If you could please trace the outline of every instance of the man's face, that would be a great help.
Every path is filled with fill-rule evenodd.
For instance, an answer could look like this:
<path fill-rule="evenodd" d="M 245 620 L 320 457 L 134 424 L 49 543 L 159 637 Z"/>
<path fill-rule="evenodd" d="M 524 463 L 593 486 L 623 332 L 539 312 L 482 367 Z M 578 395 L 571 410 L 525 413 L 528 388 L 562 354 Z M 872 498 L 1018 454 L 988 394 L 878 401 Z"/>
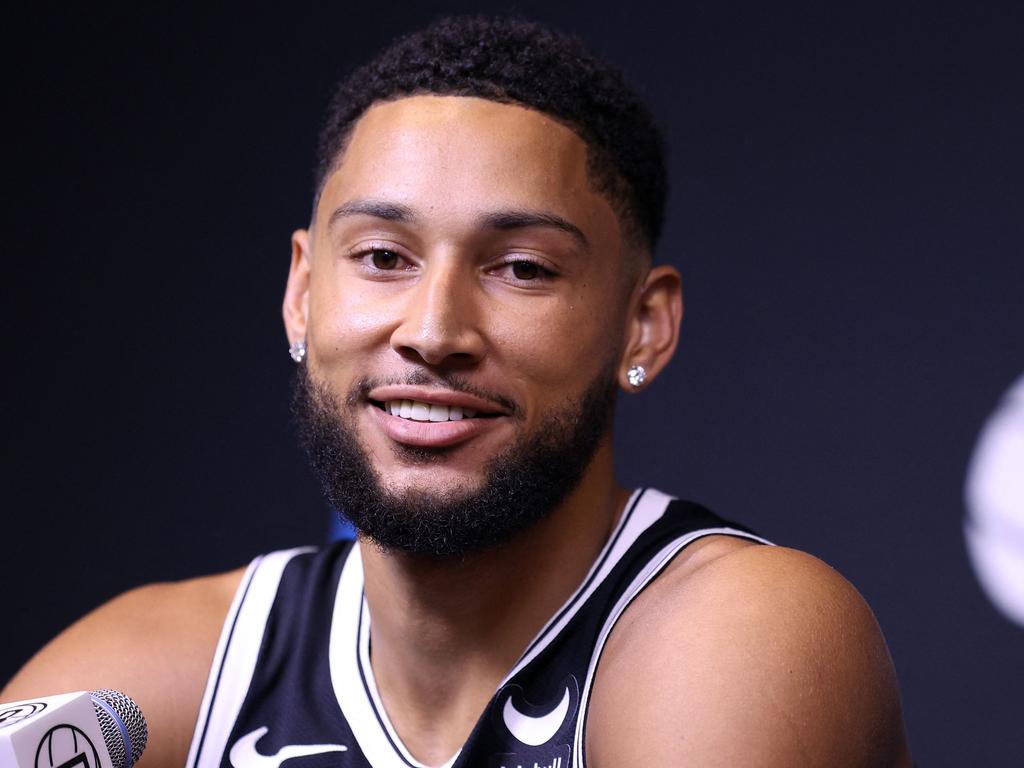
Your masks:
<path fill-rule="evenodd" d="M 516 447 L 544 441 L 544 431 L 578 411 L 589 393 L 606 386 L 619 361 L 628 293 L 618 218 L 606 199 L 590 188 L 585 144 L 570 130 L 536 111 L 474 98 L 421 96 L 375 105 L 358 121 L 340 163 L 324 184 L 311 233 L 298 232 L 285 310 L 291 335 L 307 340 L 310 379 L 331 397 L 340 419 L 385 490 L 397 496 L 458 497 L 480 490 L 494 461 Z"/>

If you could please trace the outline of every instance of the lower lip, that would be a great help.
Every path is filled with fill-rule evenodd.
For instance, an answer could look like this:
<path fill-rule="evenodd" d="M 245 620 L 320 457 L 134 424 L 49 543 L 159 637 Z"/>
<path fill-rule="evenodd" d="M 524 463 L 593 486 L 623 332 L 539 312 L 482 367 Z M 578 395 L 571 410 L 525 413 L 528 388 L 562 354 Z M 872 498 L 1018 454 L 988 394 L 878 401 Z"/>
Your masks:
<path fill-rule="evenodd" d="M 407 445 L 425 447 L 446 447 L 471 439 L 496 426 L 502 417 L 474 418 L 464 418 L 460 420 L 439 422 L 423 422 L 406 419 L 393 415 L 371 404 L 368 407 L 387 436 L 399 443 Z"/>

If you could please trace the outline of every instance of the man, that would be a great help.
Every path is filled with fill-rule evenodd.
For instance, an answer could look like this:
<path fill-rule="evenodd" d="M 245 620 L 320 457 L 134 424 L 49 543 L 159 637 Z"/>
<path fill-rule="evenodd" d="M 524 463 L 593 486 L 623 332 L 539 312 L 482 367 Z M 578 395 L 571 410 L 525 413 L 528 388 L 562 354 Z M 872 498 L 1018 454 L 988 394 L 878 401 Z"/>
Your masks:
<path fill-rule="evenodd" d="M 536 25 L 507 20 L 449 19 L 399 42 L 339 86 L 322 137 L 316 199 L 310 228 L 295 232 L 283 313 L 297 374 L 295 408 L 303 441 L 331 500 L 352 518 L 360 543 L 266 555 L 243 571 L 131 591 L 83 619 L 41 651 L 1 694 L 4 700 L 74 689 L 115 686 L 135 698 L 150 719 L 150 745 L 140 765 L 147 766 L 367 766 L 892 766 L 909 764 L 895 677 L 879 628 L 857 592 L 831 569 L 807 555 L 773 546 L 703 509 L 650 490 L 629 493 L 613 479 L 611 420 L 616 390 L 641 391 L 667 365 L 675 350 L 682 309 L 679 273 L 651 264 L 666 195 L 661 140 L 645 110 L 619 76 L 573 41 Z"/>

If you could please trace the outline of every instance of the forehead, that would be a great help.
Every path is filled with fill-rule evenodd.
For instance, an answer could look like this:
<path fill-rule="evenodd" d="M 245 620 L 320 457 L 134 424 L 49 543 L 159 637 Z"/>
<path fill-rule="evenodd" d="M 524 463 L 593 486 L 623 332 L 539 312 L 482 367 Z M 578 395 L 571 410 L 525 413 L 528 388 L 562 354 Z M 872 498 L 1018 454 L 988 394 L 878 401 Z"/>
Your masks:
<path fill-rule="evenodd" d="M 593 189 L 587 168 L 587 146 L 575 132 L 548 116 L 528 108 L 470 97 L 444 96 L 414 96 L 374 105 L 357 121 L 343 155 L 325 183 L 317 213 L 318 220 L 336 206 L 352 200 L 369 198 L 404 204 L 431 216 L 457 218 L 498 209 L 542 209 L 568 218 L 581 228 L 603 238 L 618 236 L 618 221 L 608 201 Z"/>

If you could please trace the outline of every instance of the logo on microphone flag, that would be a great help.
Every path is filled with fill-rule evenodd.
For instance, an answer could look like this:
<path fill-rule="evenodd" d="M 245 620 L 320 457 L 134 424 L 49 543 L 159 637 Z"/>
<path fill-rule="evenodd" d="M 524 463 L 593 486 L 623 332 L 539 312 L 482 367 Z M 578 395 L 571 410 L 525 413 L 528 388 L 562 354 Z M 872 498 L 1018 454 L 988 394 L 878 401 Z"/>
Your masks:
<path fill-rule="evenodd" d="M 37 749 L 33 768 L 101 768 L 99 751 L 82 729 L 70 724 L 62 724 L 52 728 L 44 734 Z"/>
<path fill-rule="evenodd" d="M 45 697 L 45 701 L 34 699 L 0 704 L 0 765 L 4 768 L 125 768 L 120 765 L 113 766 L 89 692 L 81 691 Z"/>

